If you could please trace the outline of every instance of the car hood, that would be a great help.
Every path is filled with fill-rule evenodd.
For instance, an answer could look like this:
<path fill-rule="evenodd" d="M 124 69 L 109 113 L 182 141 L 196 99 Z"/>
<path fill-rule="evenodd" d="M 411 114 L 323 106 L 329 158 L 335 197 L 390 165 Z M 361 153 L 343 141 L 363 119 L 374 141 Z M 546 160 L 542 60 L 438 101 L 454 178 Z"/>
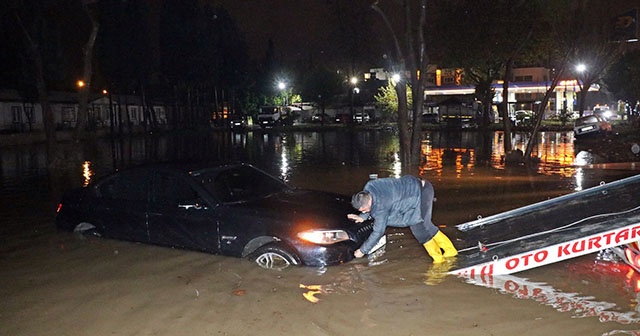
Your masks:
<path fill-rule="evenodd" d="M 350 199 L 343 195 L 332 193 L 319 191 L 299 189 L 295 189 L 285 192 L 271 195 L 267 197 L 236 205 L 249 211 L 254 211 L 266 220 L 268 218 L 275 221 L 283 221 L 291 223 L 308 223 L 314 227 L 329 228 L 354 228 L 355 226 L 353 222 L 347 219 L 346 215 L 350 213 L 356 213 L 350 203 Z"/>

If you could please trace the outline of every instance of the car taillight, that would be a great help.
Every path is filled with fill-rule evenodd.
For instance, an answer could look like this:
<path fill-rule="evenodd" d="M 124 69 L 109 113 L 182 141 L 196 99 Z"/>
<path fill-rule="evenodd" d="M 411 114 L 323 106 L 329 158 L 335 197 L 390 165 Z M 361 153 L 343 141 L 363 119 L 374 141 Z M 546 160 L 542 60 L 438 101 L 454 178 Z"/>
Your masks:
<path fill-rule="evenodd" d="M 56 210 L 56 213 L 59 213 L 61 211 L 62 207 L 62 203 L 59 203 Z"/>

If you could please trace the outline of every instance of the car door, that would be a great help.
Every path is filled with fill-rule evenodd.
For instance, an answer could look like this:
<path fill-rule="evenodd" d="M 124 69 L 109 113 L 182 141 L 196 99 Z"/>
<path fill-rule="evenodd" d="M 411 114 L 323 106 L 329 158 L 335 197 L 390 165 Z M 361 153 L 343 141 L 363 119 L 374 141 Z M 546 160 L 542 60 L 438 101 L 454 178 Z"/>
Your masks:
<path fill-rule="evenodd" d="M 144 170 L 130 170 L 121 172 L 101 182 L 95 189 L 95 196 L 88 201 L 94 203 L 87 206 L 91 210 L 91 218 L 86 219 L 107 237 L 139 242 L 148 242 L 146 211 L 148 196 L 149 178 Z"/>
<path fill-rule="evenodd" d="M 221 203 L 217 210 L 219 215 L 218 224 L 220 239 L 220 254 L 241 256 L 245 248 L 254 238 L 267 237 L 267 227 L 270 220 L 260 206 L 261 199 L 260 195 L 264 194 L 263 188 L 268 188 L 273 182 L 265 179 L 256 170 L 242 166 L 222 170 L 215 178 L 212 184 L 212 193 Z"/>
<path fill-rule="evenodd" d="M 209 205 L 187 178 L 167 172 L 158 172 L 153 175 L 148 210 L 149 235 L 151 243 L 160 245 L 217 253 L 218 249 L 217 223 L 216 208 Z"/>

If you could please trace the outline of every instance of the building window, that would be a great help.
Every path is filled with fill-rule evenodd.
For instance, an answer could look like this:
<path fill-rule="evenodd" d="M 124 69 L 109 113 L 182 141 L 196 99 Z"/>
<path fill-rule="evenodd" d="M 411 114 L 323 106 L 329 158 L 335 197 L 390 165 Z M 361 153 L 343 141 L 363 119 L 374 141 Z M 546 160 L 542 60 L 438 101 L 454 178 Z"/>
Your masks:
<path fill-rule="evenodd" d="M 138 120 L 138 108 L 136 107 L 131 107 L 130 110 L 130 117 L 132 121 L 134 121 Z"/>
<path fill-rule="evenodd" d="M 25 115 L 29 121 L 30 119 L 32 122 L 34 117 L 33 112 L 33 106 L 25 106 Z"/>
<path fill-rule="evenodd" d="M 12 119 L 14 124 L 18 124 L 22 123 L 22 108 L 19 106 L 11 106 L 12 115 Z"/>
<path fill-rule="evenodd" d="M 62 122 L 65 123 L 71 123 L 75 122 L 76 118 L 75 111 L 73 107 L 63 107 L 61 110 L 62 118 Z"/>

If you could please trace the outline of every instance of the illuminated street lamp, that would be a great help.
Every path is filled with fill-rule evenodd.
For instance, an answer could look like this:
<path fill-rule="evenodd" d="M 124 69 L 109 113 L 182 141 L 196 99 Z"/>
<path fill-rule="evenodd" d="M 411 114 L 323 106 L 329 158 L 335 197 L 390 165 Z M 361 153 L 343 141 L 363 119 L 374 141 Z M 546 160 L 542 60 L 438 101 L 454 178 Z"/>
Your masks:
<path fill-rule="evenodd" d="M 350 78 L 350 82 L 352 86 L 349 91 L 350 97 L 350 111 L 351 123 L 355 122 L 354 117 L 354 95 L 355 93 L 359 93 L 359 90 L 357 86 L 356 86 L 358 82 L 358 78 L 354 76 Z"/>
<path fill-rule="evenodd" d="M 575 67 L 576 72 L 578 73 L 577 78 L 577 84 L 580 89 L 580 98 L 579 102 L 580 104 L 579 113 L 581 117 L 583 114 L 584 104 L 584 100 L 586 96 L 586 92 L 587 92 L 589 88 L 584 86 L 585 82 L 581 81 L 581 76 L 586 73 L 587 69 L 586 65 L 582 63 L 578 63 Z M 577 92 L 576 94 L 576 99 L 577 97 Z"/>
<path fill-rule="evenodd" d="M 83 80 L 78 80 L 77 83 L 77 87 L 81 89 L 82 88 L 86 85 L 85 84 Z"/>
<path fill-rule="evenodd" d="M 278 88 L 281 92 L 283 96 L 283 106 L 287 106 L 287 98 L 286 87 L 286 83 L 282 81 L 281 81 L 279 82 L 278 83 Z"/>

